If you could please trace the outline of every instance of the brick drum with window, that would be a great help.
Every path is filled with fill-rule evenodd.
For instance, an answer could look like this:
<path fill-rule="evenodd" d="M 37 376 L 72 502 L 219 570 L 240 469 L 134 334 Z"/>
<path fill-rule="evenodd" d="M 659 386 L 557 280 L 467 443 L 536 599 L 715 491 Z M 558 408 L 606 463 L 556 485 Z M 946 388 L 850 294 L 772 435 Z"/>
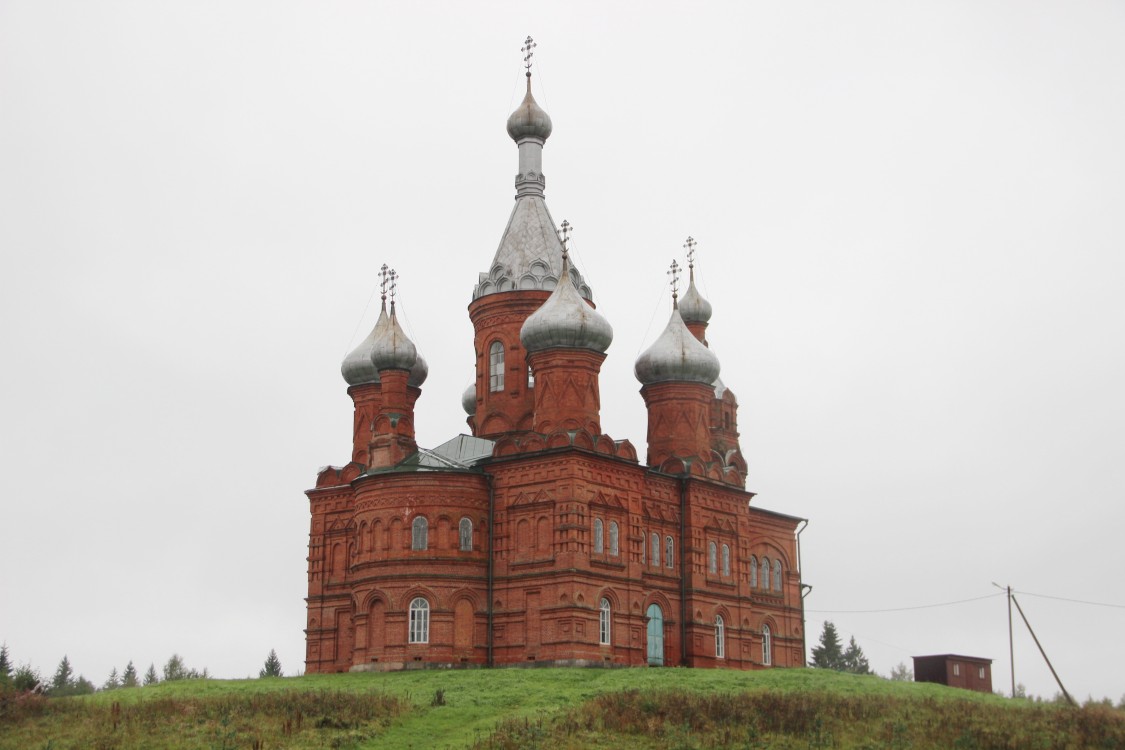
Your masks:
<path fill-rule="evenodd" d="M 673 293 L 668 325 L 634 365 L 648 414 L 647 453 L 642 461 L 632 443 L 605 435 L 600 420 L 600 371 L 613 335 L 609 323 L 593 308 L 591 289 L 566 254 L 567 230 L 557 231 L 544 200 L 543 149 L 553 126 L 533 98 L 529 71 L 526 96 L 506 125 L 519 153 L 515 205 L 489 268 L 477 278 L 468 310 L 474 329 L 475 377 L 462 398 L 470 431 L 430 450 L 417 446 L 413 418 L 428 366 L 396 320 L 393 275 L 384 270 L 384 305 L 376 326 L 341 366 L 354 407 L 351 461 L 322 469 L 308 495 L 311 511 L 308 568 L 306 672 L 377 670 L 432 665 L 526 664 L 723 666 L 742 669 L 803 665 L 803 618 L 797 537 L 803 519 L 758 508 L 745 487 L 747 465 L 739 449 L 736 396 L 719 380 L 720 365 L 705 336 L 712 309 L 694 284 L 694 241 L 688 241 L 689 276 L 683 296 Z"/>

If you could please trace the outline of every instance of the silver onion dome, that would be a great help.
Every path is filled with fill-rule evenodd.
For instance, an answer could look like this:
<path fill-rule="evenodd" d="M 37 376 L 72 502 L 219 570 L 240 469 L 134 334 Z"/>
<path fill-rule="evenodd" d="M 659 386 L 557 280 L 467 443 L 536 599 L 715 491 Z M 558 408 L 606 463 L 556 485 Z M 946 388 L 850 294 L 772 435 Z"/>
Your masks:
<path fill-rule="evenodd" d="M 398 324 L 392 302 L 392 308 L 388 324 L 379 338 L 374 343 L 372 350 L 372 361 L 377 370 L 397 369 L 411 371 L 414 367 L 418 357 L 417 349 Z"/>
<path fill-rule="evenodd" d="M 719 360 L 711 350 L 696 339 L 686 326 L 678 308 L 674 307 L 667 326 L 654 343 L 637 358 L 635 365 L 635 375 L 642 384 L 647 385 L 663 382 L 696 382 L 710 385 L 718 378 L 720 370 Z"/>
<path fill-rule="evenodd" d="M 462 395 L 462 406 L 468 416 L 474 416 L 476 411 L 477 404 L 476 395 L 476 385 L 474 381 L 468 385 Z"/>
<path fill-rule="evenodd" d="M 420 353 L 417 353 L 415 363 L 411 369 L 408 378 L 408 386 L 419 387 L 424 383 L 428 376 L 428 364 Z"/>
<path fill-rule="evenodd" d="M 584 300 L 574 285 L 570 271 L 568 259 L 564 256 L 561 278 L 551 295 L 524 323 L 520 332 L 521 343 L 530 352 L 554 348 L 586 349 L 604 353 L 612 342 L 613 334 L 612 328 L 606 319 Z"/>
<path fill-rule="evenodd" d="M 346 356 L 341 365 L 342 376 L 349 385 L 356 385 L 380 382 L 378 372 L 371 358 L 375 341 L 381 336 L 390 320 L 384 305 L 373 329 L 353 351 Z"/>
<path fill-rule="evenodd" d="M 527 91 L 523 100 L 516 110 L 512 112 L 507 121 L 507 131 L 510 137 L 517 142 L 524 138 L 531 137 L 544 141 L 552 134 L 552 123 L 550 117 L 537 103 L 531 93 L 530 76 L 527 82 Z"/>
<path fill-rule="evenodd" d="M 698 291 L 694 279 L 694 272 L 692 271 L 687 291 L 679 302 L 679 308 L 682 319 L 687 323 L 707 323 L 712 315 L 712 306 Z"/>

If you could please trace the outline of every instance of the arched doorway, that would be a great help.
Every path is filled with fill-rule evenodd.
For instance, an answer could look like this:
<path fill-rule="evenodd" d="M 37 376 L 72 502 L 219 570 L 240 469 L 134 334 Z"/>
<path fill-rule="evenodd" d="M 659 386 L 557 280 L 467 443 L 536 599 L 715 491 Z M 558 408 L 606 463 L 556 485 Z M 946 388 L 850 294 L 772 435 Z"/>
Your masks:
<path fill-rule="evenodd" d="M 654 603 L 648 607 L 646 614 L 648 619 L 647 632 L 647 663 L 651 666 L 664 666 L 664 627 L 662 610 L 658 604 Z"/>

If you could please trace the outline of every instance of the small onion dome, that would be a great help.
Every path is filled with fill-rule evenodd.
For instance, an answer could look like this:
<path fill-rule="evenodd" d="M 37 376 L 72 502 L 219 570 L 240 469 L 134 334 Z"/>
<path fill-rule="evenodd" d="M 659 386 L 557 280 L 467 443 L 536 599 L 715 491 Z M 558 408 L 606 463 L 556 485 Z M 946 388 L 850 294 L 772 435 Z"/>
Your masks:
<path fill-rule="evenodd" d="M 384 306 L 374 327 L 368 335 L 344 360 L 341 366 L 341 372 L 346 382 L 350 385 L 356 385 L 380 382 L 378 372 L 371 358 L 375 341 L 382 335 L 389 321 L 385 306 Z"/>
<path fill-rule="evenodd" d="M 679 304 L 679 308 L 682 319 L 687 323 L 707 323 L 712 315 L 712 306 L 698 291 L 694 281 L 694 273 L 692 273 L 688 288 Z"/>
<path fill-rule="evenodd" d="M 462 406 L 468 416 L 474 416 L 476 411 L 477 404 L 476 393 L 476 382 L 469 384 L 462 395 Z"/>
<path fill-rule="evenodd" d="M 507 132 L 515 142 L 527 137 L 533 137 L 544 141 L 552 134 L 552 123 L 550 117 L 537 103 L 533 97 L 531 91 L 530 78 L 528 78 L 526 95 L 521 103 L 509 117 L 507 121 Z"/>
<path fill-rule="evenodd" d="M 414 366 L 411 369 L 408 378 L 408 386 L 419 387 L 424 383 L 428 376 L 428 365 L 422 355 L 418 352 Z"/>
<path fill-rule="evenodd" d="M 392 310 L 388 324 L 383 333 L 374 343 L 372 351 L 372 361 L 377 370 L 397 369 L 411 371 L 415 366 L 418 356 L 416 348 L 399 325 L 392 306 Z"/>
<path fill-rule="evenodd" d="M 670 381 L 695 382 L 711 385 L 718 378 L 720 370 L 719 359 L 688 330 L 678 308 L 674 307 L 666 328 L 652 345 L 635 362 L 635 376 L 644 385 Z"/>
<path fill-rule="evenodd" d="M 563 267 L 559 282 L 550 296 L 536 311 L 525 320 L 520 332 L 520 340 L 529 353 L 554 348 L 586 349 L 604 353 L 612 341 L 613 331 L 608 321 L 582 298 L 572 282 L 568 260 L 564 258 Z"/>

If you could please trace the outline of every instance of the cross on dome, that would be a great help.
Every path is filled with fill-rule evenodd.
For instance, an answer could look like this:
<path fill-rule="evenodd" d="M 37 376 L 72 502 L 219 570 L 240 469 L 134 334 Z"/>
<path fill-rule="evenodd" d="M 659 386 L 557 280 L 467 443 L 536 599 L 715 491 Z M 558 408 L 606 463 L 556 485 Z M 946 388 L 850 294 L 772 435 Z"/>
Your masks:
<path fill-rule="evenodd" d="M 389 269 L 387 264 L 384 263 L 381 267 L 379 273 L 381 278 L 380 282 L 381 296 L 381 300 L 385 303 L 387 296 L 388 275 Z"/>
<path fill-rule="evenodd" d="M 569 236 L 572 230 L 572 227 L 568 220 L 564 219 L 559 230 L 556 231 L 562 244 L 563 251 L 562 252 L 564 259 L 568 257 L 568 248 Z"/>
<path fill-rule="evenodd" d="M 530 78 L 531 74 L 530 70 L 532 66 L 532 60 L 534 53 L 534 49 L 537 45 L 529 34 L 525 41 L 525 46 L 521 48 L 521 52 L 525 53 L 523 60 L 526 71 L 526 76 Z"/>
<path fill-rule="evenodd" d="M 686 249 L 689 269 L 694 269 L 694 250 L 697 243 L 690 235 L 682 246 Z"/>
<path fill-rule="evenodd" d="M 680 271 L 681 267 L 675 259 L 673 259 L 670 265 L 670 270 L 666 273 L 671 277 L 670 281 L 670 285 L 672 289 L 672 295 L 674 302 L 678 297 L 678 289 L 680 277 Z"/>

